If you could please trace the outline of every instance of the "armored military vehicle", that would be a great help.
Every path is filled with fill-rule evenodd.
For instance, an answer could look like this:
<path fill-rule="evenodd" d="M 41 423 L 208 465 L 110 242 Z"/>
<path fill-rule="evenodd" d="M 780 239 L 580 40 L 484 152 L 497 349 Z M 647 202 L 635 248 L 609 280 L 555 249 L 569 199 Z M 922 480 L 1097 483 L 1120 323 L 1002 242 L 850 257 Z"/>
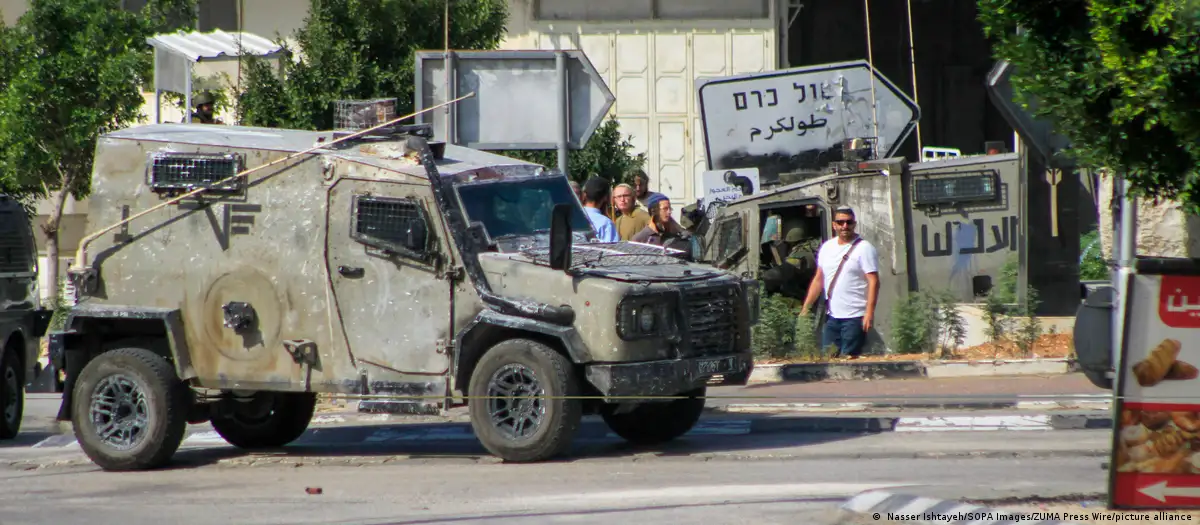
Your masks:
<path fill-rule="evenodd" d="M 15 198 L 0 194 L 0 298 L 3 302 L 0 312 L 0 405 L 0 439 L 13 439 L 21 429 L 27 381 L 35 380 L 41 371 L 37 358 L 41 339 L 47 328 L 52 312 L 41 306 L 37 291 L 37 279 L 38 275 L 36 249 L 30 219 L 23 205 Z"/>
<path fill-rule="evenodd" d="M 757 315 L 757 286 L 730 273 L 683 261 L 679 252 L 633 243 L 599 243 L 565 176 L 547 174 L 541 166 L 480 151 L 428 141 L 428 126 L 394 127 L 362 135 L 243 127 L 164 124 L 131 128 L 103 136 L 98 142 L 89 221 L 94 229 L 127 221 L 83 247 L 71 272 L 81 298 L 66 318 L 66 330 L 52 334 L 53 353 L 68 377 L 59 419 L 70 419 L 83 450 L 100 467 L 114 471 L 162 466 L 180 445 L 186 424 L 207 421 L 231 444 L 248 449 L 286 445 L 306 431 L 318 393 L 404 399 L 415 413 L 440 410 L 465 400 L 477 437 L 490 452 L 508 461 L 539 461 L 566 451 L 585 413 L 599 413 L 615 433 L 637 443 L 659 443 L 683 435 L 700 418 L 707 381 L 717 375 L 743 385 L 752 369 L 748 332 Z M 240 170 L 277 161 L 277 165 L 240 177 Z M 146 213 L 175 195 L 179 203 Z"/>
<path fill-rule="evenodd" d="M 765 280 L 765 292 L 803 301 L 816 267 L 796 268 L 785 260 L 796 244 L 816 245 L 832 237 L 832 211 L 840 206 L 850 206 L 857 213 L 859 234 L 878 249 L 881 271 L 876 324 L 868 338 L 866 352 L 882 352 L 887 345 L 892 305 L 912 291 L 927 289 L 949 290 L 961 302 L 975 302 L 995 285 L 1002 268 L 1019 249 L 1019 156 L 1014 153 L 968 156 L 913 163 L 902 157 L 879 159 L 855 158 L 855 141 L 848 139 L 843 159 L 816 173 L 781 173 L 781 184 L 707 209 L 702 260 L 746 277 Z M 788 242 L 788 233 L 801 233 Z"/>

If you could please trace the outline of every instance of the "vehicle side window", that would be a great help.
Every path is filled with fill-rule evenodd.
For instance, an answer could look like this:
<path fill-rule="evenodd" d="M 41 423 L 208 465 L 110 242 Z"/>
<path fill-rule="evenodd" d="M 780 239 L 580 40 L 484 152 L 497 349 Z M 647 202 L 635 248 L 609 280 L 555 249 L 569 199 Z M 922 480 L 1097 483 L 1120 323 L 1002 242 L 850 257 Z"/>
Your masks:
<path fill-rule="evenodd" d="M 364 195 L 356 195 L 353 200 L 352 211 L 351 237 L 362 244 L 409 258 L 424 261 L 428 259 L 431 251 L 429 247 L 429 222 L 427 213 L 419 200 L 411 198 L 393 198 Z"/>
<path fill-rule="evenodd" d="M 24 214 L 13 211 L 2 211 L 0 215 L 0 273 L 7 274 L 27 274 L 33 272 L 33 245 L 24 226 L 28 219 Z"/>
<path fill-rule="evenodd" d="M 742 231 L 742 219 L 740 215 L 735 216 L 721 222 L 717 227 L 716 237 L 714 242 L 715 254 L 714 261 L 719 262 L 736 255 L 742 249 L 744 242 Z"/>

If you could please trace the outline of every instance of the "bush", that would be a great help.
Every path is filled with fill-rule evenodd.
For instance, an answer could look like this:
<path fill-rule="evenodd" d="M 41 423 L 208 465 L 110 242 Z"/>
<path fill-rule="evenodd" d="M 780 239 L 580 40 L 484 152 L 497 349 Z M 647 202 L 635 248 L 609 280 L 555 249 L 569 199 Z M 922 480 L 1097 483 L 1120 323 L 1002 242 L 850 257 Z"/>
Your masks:
<path fill-rule="evenodd" d="M 1080 258 L 1079 279 L 1084 280 L 1109 280 L 1111 276 L 1108 264 L 1103 255 L 1098 231 L 1093 231 L 1081 236 L 1080 242 L 1081 254 Z"/>
<path fill-rule="evenodd" d="M 896 352 L 901 354 L 940 353 L 944 355 L 950 353 L 965 341 L 966 329 L 965 321 L 958 309 L 956 301 L 952 292 L 940 290 L 931 290 L 920 292 L 912 292 L 903 298 L 893 311 L 892 342 Z"/>
<path fill-rule="evenodd" d="M 792 344 L 795 337 L 797 316 L 785 298 L 779 295 L 770 294 L 763 296 L 760 306 L 760 312 L 759 323 L 752 328 L 752 339 L 751 344 L 754 356 L 758 359 L 780 359 L 788 357 L 793 349 Z"/>

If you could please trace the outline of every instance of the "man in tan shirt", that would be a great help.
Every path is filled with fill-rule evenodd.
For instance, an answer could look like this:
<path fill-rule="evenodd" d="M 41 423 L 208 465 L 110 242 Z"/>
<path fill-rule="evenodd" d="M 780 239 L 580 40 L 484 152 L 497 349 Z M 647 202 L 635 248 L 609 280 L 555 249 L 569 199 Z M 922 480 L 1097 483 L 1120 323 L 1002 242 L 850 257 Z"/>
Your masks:
<path fill-rule="evenodd" d="M 627 241 L 646 227 L 650 220 L 650 215 L 644 210 L 637 206 L 638 202 L 635 198 L 634 188 L 627 184 L 620 184 L 614 190 L 612 196 L 614 206 L 620 214 L 614 221 L 620 238 Z"/>

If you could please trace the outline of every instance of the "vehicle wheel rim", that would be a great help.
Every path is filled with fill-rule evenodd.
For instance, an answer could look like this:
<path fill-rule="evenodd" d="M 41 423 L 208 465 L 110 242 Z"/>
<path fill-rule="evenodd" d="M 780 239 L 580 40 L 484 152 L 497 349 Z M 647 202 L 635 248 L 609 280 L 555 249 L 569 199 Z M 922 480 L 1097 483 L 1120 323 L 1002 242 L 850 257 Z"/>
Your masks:
<path fill-rule="evenodd" d="M 11 366 L 4 366 L 4 380 L 6 396 L 3 413 L 6 422 L 10 425 L 16 422 L 20 391 L 20 387 L 16 369 Z"/>
<path fill-rule="evenodd" d="M 119 450 L 128 450 L 138 445 L 144 437 L 149 426 L 149 410 L 145 394 L 136 382 L 130 378 L 122 375 L 112 375 L 101 380 L 92 393 L 90 407 L 90 415 L 97 437 L 105 444 Z"/>
<path fill-rule="evenodd" d="M 525 438 L 537 432 L 545 416 L 544 390 L 533 371 L 522 364 L 509 364 L 498 370 L 492 376 L 488 385 L 488 410 L 492 424 L 509 438 L 516 439 Z"/>

